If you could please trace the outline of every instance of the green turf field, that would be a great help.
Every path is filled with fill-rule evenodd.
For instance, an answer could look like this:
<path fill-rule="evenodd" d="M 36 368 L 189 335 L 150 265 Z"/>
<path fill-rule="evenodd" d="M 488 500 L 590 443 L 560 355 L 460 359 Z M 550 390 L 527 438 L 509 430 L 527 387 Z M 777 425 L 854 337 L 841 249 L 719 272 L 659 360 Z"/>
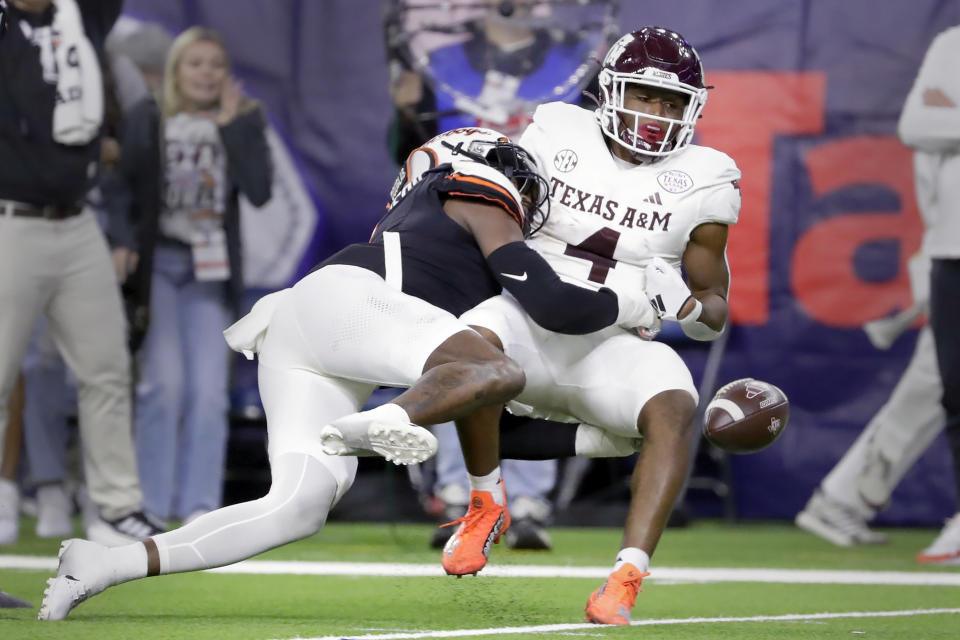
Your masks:
<path fill-rule="evenodd" d="M 729 526 L 701 521 L 688 529 L 667 531 L 656 556 L 653 576 L 647 579 L 632 616 L 642 627 L 612 628 L 582 624 L 585 599 L 603 579 L 486 577 L 389 577 L 385 576 L 197 573 L 152 578 L 115 587 L 79 606 L 65 622 L 37 622 L 35 618 L 45 581 L 53 572 L 0 568 L 0 589 L 33 602 L 35 609 L 0 609 L 0 640 L 41 639 L 259 639 L 380 637 L 385 638 L 567 638 L 575 636 L 622 638 L 873 638 L 877 639 L 960 638 L 960 613 L 917 613 L 921 610 L 960 609 L 960 586 L 795 583 L 787 572 L 781 582 L 696 582 L 656 579 L 656 567 L 817 569 L 855 571 L 910 572 L 910 581 L 950 581 L 960 585 L 960 568 L 928 568 L 915 565 L 912 556 L 936 535 L 936 530 L 891 529 L 892 543 L 884 547 L 839 549 L 784 524 Z M 260 555 L 257 560 L 423 564 L 430 571 L 439 563 L 438 553 L 427 549 L 428 525 L 333 524 L 315 537 Z M 606 567 L 620 545 L 617 529 L 553 529 L 554 552 L 513 552 L 496 546 L 489 566 L 532 565 L 567 567 Z M 20 543 L 0 548 L 0 567 L 12 566 L 4 558 L 55 555 L 59 543 L 32 538 L 33 521 L 24 518 Z M 853 617 L 814 617 L 810 614 L 857 615 Z M 912 612 L 884 617 L 881 612 Z M 766 620 L 794 613 L 795 618 Z"/>

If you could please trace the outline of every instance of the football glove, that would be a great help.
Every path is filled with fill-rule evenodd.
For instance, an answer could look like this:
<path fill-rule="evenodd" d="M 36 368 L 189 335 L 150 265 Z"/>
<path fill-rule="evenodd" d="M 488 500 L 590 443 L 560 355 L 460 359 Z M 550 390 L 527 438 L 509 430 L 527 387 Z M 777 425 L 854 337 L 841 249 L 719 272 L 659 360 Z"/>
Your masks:
<path fill-rule="evenodd" d="M 642 294 L 636 297 L 617 292 L 618 314 L 616 325 L 628 330 L 645 329 L 659 326 L 659 320 L 655 311 L 646 296 Z"/>
<path fill-rule="evenodd" d="M 679 312 L 691 294 L 690 290 L 684 281 L 680 272 L 660 257 L 654 257 L 645 267 L 646 284 L 645 288 L 648 299 L 658 318 L 665 320 L 677 321 Z"/>

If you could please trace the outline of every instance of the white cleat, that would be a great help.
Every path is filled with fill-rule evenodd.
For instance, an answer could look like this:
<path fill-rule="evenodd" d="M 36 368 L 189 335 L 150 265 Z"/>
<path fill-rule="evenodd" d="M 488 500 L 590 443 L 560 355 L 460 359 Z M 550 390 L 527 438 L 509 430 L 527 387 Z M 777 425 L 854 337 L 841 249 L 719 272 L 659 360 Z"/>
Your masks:
<path fill-rule="evenodd" d="M 851 508 L 826 496 L 821 490 L 817 488 L 804 509 L 795 516 L 795 523 L 799 528 L 818 536 L 838 546 L 848 547 L 866 544 L 886 544 L 889 540 L 885 534 L 870 529 L 865 518 Z"/>
<path fill-rule="evenodd" d="M 323 428 L 320 435 L 322 449 L 326 454 L 341 456 L 368 455 L 373 452 L 398 465 L 408 465 L 422 462 L 433 456 L 437 451 L 438 443 L 434 435 L 424 428 L 410 423 L 390 422 L 379 420 L 373 420 L 365 431 L 361 430 L 352 437 L 336 426 L 328 425 Z"/>
<path fill-rule="evenodd" d="M 80 539 L 71 539 L 63 542 L 60 547 L 58 572 L 56 577 L 48 579 L 41 606 L 38 615 L 38 620 L 64 620 L 71 610 L 84 601 L 102 591 L 110 585 L 105 577 L 105 560 L 104 555 L 107 549 L 96 543 Z"/>

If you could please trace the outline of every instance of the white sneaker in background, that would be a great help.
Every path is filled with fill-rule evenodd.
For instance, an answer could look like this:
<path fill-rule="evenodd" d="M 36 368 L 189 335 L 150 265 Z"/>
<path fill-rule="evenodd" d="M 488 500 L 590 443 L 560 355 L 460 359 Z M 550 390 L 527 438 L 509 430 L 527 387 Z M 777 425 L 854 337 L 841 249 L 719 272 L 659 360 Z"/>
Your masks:
<path fill-rule="evenodd" d="M 86 526 L 86 539 L 107 547 L 119 546 L 146 539 L 164 532 L 163 524 L 141 510 L 111 521 L 98 518 Z"/>
<path fill-rule="evenodd" d="M 528 496 L 517 496 L 510 502 L 511 525 L 505 534 L 507 545 L 510 549 L 523 550 L 552 550 L 552 542 L 546 528 L 546 524 L 551 517 L 552 509 L 551 504 L 544 499 Z"/>
<path fill-rule="evenodd" d="M 927 564 L 960 565 L 960 512 L 947 520 L 939 535 L 931 545 L 919 553 L 916 557 L 916 562 Z"/>
<path fill-rule="evenodd" d="M 67 538 L 71 536 L 73 529 L 71 519 L 73 504 L 62 483 L 53 483 L 39 487 L 36 492 L 37 510 L 36 536 L 42 538 Z"/>
<path fill-rule="evenodd" d="M 888 536 L 870 529 L 865 519 L 853 509 L 828 497 L 818 487 L 804 508 L 795 518 L 795 523 L 799 528 L 818 536 L 838 546 L 853 546 L 863 544 L 884 544 L 888 542 Z"/>
<path fill-rule="evenodd" d="M 107 549 L 98 543 L 77 539 L 69 539 L 61 544 L 57 576 L 47 580 L 47 586 L 38 615 L 38 620 L 63 620 L 74 607 L 110 586 L 107 557 Z"/>
<path fill-rule="evenodd" d="M 17 485 L 13 482 L 0 478 L 0 545 L 11 544 L 17 542 L 19 531 L 19 491 Z"/>

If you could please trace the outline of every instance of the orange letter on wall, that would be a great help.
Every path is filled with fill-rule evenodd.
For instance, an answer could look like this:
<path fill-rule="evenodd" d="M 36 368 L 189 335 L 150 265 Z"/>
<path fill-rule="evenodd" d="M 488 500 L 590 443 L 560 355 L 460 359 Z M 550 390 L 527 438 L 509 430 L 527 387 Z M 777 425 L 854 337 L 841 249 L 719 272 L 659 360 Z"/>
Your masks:
<path fill-rule="evenodd" d="M 845 187 L 861 184 L 884 184 L 899 196 L 900 211 L 880 213 L 851 213 L 834 216 L 809 228 L 795 245 L 791 270 L 791 282 L 795 297 L 808 315 L 827 325 L 840 328 L 852 328 L 912 303 L 905 261 L 919 248 L 922 237 L 922 225 L 915 198 L 911 152 L 894 137 L 859 137 L 828 143 L 808 153 L 806 158 L 814 194 L 821 196 Z M 897 277 L 887 282 L 865 282 L 854 271 L 854 255 L 863 244 L 892 239 L 901 243 L 900 264 Z"/>

